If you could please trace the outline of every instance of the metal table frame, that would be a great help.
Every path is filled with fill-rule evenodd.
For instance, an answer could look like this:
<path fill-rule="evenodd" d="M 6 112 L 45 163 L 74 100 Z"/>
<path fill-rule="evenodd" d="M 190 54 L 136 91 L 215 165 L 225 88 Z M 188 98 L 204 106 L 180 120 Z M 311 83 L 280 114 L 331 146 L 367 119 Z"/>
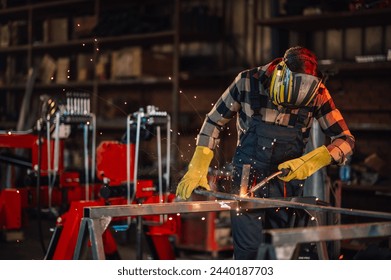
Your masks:
<path fill-rule="evenodd" d="M 125 205 L 84 207 L 84 215 L 80 227 L 74 254 L 74 259 L 79 259 L 87 229 L 91 240 L 92 259 L 105 259 L 102 237 L 103 232 L 107 229 L 113 217 L 123 217 L 168 214 L 229 211 L 244 211 L 248 209 L 256 209 L 280 207 L 290 207 L 309 210 L 316 220 L 322 218 L 318 214 L 324 212 L 332 212 L 350 215 L 363 216 L 391 220 L 391 213 L 348 209 L 314 205 L 313 198 L 296 198 L 292 201 L 285 199 L 244 198 L 238 196 L 202 190 L 195 193 L 213 196 L 220 199 L 212 201 L 195 201 L 149 204 L 137 204 Z M 372 223 L 326 226 L 318 223 L 315 227 L 310 227 L 266 230 L 265 233 L 268 237 L 266 241 L 267 251 L 272 258 L 281 259 L 290 259 L 297 244 L 304 242 L 315 242 L 320 245 L 318 251 L 320 258 L 327 259 L 324 242 L 330 240 L 338 240 L 354 238 L 391 236 L 391 222 L 383 222 L 381 223 Z M 264 258 L 261 251 L 259 257 Z"/>

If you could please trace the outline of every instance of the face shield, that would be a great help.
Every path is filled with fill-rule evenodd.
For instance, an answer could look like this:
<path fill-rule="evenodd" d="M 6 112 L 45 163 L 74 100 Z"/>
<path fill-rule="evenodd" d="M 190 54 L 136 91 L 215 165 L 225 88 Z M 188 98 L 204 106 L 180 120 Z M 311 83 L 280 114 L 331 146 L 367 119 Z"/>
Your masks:
<path fill-rule="evenodd" d="M 284 62 L 280 62 L 276 67 L 273 73 L 271 82 L 269 95 L 272 102 L 276 105 L 281 105 L 287 107 L 303 107 L 308 105 L 312 101 L 316 94 L 321 82 L 321 78 L 312 75 L 301 73 L 292 72 L 287 66 Z"/>

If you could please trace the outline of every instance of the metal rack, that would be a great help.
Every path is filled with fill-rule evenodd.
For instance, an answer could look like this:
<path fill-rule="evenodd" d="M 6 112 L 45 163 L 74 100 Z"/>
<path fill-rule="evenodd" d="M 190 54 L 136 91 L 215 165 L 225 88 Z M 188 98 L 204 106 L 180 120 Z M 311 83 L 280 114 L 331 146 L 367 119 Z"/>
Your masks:
<path fill-rule="evenodd" d="M 112 219 L 116 217 L 141 216 L 147 215 L 193 213 L 218 211 L 240 211 L 248 209 L 257 209 L 277 207 L 288 207 L 313 211 L 314 218 L 319 221 L 319 213 L 328 212 L 377 218 L 391 220 L 391 213 L 348 209 L 311 204 L 314 198 L 277 199 L 251 198 L 203 190 L 196 190 L 196 193 L 219 198 L 214 201 L 203 201 L 181 202 L 117 206 L 85 207 L 74 255 L 74 259 L 79 259 L 86 235 L 87 229 L 92 246 L 92 258 L 97 259 L 105 259 L 102 238 L 102 234 L 108 227 Z M 338 240 L 354 238 L 391 236 L 391 222 L 379 222 L 375 223 L 340 225 L 331 226 L 325 225 L 297 228 L 268 230 L 264 232 L 268 237 L 265 243 L 261 245 L 258 255 L 261 260 L 266 257 L 280 259 L 290 259 L 297 245 L 302 242 L 315 242 L 319 244 L 318 254 L 321 259 L 328 259 L 324 247 L 324 242 L 328 240 Z"/>

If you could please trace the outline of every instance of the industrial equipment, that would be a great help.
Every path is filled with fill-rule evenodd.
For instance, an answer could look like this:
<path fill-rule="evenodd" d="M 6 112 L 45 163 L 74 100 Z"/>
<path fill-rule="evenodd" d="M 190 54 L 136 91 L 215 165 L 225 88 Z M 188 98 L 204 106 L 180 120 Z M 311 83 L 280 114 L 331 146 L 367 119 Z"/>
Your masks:
<path fill-rule="evenodd" d="M 10 184 L 0 189 L 0 226 L 5 235 L 9 236 L 8 240 L 23 238 L 23 211 L 29 209 L 36 212 L 40 220 L 42 213 L 48 214 L 56 218 L 55 229 L 45 255 L 45 259 L 72 259 L 84 207 L 89 206 L 118 205 L 137 203 L 173 202 L 174 195 L 167 193 L 169 182 L 170 156 L 170 117 L 168 113 L 160 111 L 152 105 L 128 116 L 126 124 L 126 132 L 123 141 L 103 141 L 96 147 L 96 118 L 90 111 L 90 95 L 83 92 L 68 92 L 63 95 L 51 97 L 47 96 L 41 97 L 42 103 L 41 115 L 33 129 L 24 132 L 10 131 L 1 131 L 0 136 L 1 160 L 7 168 L 11 169 L 10 178 L 2 178 Z M 118 219 L 112 226 L 115 231 L 127 230 L 136 219 L 138 239 L 145 233 L 151 238 L 157 258 L 171 259 L 175 257 L 167 236 L 177 234 L 179 218 L 166 215 L 155 215 L 151 217 Z M 153 139 L 157 138 L 158 171 L 157 185 L 154 178 L 138 179 L 138 162 L 140 141 Z M 81 171 L 70 170 L 64 165 L 65 155 L 65 144 L 72 136 L 80 139 L 82 133 L 83 145 L 82 157 L 84 166 Z M 108 229 L 104 234 L 106 257 L 119 257 L 115 240 Z M 161 129 L 167 130 L 167 148 L 164 175 L 162 156 Z M 28 183 L 17 185 L 14 175 L 17 166 L 20 177 L 28 178 Z M 137 249 L 141 253 L 142 247 Z"/>

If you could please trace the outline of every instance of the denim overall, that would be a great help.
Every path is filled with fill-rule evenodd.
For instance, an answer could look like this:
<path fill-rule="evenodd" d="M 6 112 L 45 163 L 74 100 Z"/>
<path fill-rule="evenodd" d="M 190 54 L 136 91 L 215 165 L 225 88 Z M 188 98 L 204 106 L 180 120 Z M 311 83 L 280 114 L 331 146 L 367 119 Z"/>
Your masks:
<path fill-rule="evenodd" d="M 278 170 L 277 166 L 281 163 L 288 160 L 302 156 L 304 151 L 305 145 L 303 141 L 302 128 L 309 112 L 309 108 L 300 108 L 295 126 L 292 128 L 284 127 L 263 122 L 262 117 L 259 113 L 260 103 L 263 98 L 268 98 L 259 94 L 259 90 L 255 90 L 256 98 L 252 98 L 252 102 L 251 106 L 255 113 L 252 117 L 249 129 L 240 138 L 233 160 L 233 180 L 231 192 L 235 194 L 239 194 L 242 177 L 243 166 L 250 167 L 247 185 L 250 188 L 260 181 Z M 287 227 L 290 215 L 293 209 L 264 209 L 244 210 L 240 212 L 232 211 L 231 214 L 232 234 L 234 243 L 234 259 L 255 259 L 257 254 L 258 247 L 263 240 L 262 233 L 262 228 L 276 228 Z M 255 197 L 289 197 L 302 196 L 304 180 L 293 180 L 289 182 L 285 182 L 275 177 L 267 184 L 255 192 Z"/>

